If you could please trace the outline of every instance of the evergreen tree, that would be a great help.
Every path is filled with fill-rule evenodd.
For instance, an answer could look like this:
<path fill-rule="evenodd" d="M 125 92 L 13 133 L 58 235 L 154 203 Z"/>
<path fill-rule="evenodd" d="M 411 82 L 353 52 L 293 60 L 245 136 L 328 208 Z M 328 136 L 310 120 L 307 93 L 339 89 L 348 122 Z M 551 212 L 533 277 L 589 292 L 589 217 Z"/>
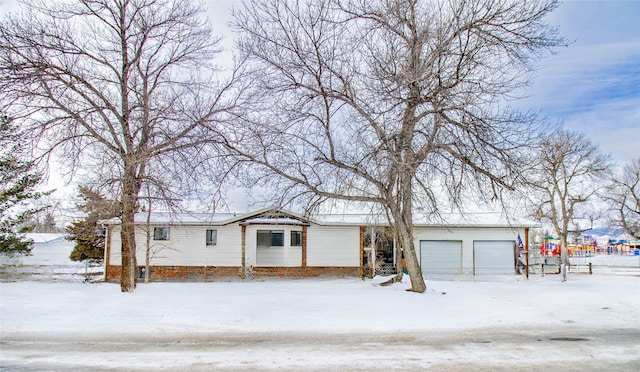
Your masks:
<path fill-rule="evenodd" d="M 105 240 L 104 228 L 99 225 L 99 221 L 120 216 L 118 204 L 113 201 L 106 198 L 98 192 L 86 186 L 80 186 L 79 191 L 79 195 L 82 201 L 77 204 L 77 208 L 86 214 L 86 218 L 72 223 L 65 230 L 70 234 L 66 239 L 76 241 L 75 246 L 69 258 L 75 261 L 90 260 L 94 262 L 100 262 L 104 256 Z"/>
<path fill-rule="evenodd" d="M 47 194 L 34 191 L 35 187 L 40 183 L 42 176 L 34 171 L 34 163 L 21 160 L 24 154 L 19 145 L 24 137 L 12 122 L 11 118 L 0 114 L 0 254 L 29 254 L 34 242 L 25 238 L 24 234 L 33 230 L 33 225 L 27 223 L 32 216 L 47 208 L 46 206 L 37 208 L 32 206 L 32 202 Z"/>

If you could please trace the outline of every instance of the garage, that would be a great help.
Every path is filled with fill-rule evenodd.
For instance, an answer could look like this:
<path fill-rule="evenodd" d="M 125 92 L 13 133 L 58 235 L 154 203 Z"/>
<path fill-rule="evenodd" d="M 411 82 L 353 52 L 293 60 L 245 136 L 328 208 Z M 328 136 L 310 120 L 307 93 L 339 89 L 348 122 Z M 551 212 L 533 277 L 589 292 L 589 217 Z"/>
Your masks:
<path fill-rule="evenodd" d="M 420 242 L 420 262 L 423 275 L 449 275 L 462 273 L 462 241 L 446 241 L 424 240 Z"/>
<path fill-rule="evenodd" d="M 511 240 L 506 241 L 474 241 L 474 275 L 486 275 L 511 274 L 515 274 L 515 242 Z"/>

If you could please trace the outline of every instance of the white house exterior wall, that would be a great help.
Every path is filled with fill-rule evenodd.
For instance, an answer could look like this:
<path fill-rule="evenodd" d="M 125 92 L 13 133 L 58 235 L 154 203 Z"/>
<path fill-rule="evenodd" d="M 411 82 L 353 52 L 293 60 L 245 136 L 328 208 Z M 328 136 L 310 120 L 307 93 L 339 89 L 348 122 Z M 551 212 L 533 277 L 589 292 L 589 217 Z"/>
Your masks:
<path fill-rule="evenodd" d="M 414 245 L 417 251 L 417 256 L 421 257 L 420 246 L 420 241 L 425 240 L 441 240 L 446 241 L 451 240 L 462 241 L 462 266 L 463 274 L 473 275 L 474 259 L 473 260 L 474 248 L 474 241 L 478 241 L 489 240 L 493 241 L 504 240 L 516 241 L 519 233 L 524 241 L 524 228 L 518 229 L 485 227 L 479 228 L 469 228 L 457 227 L 448 229 L 444 228 L 420 227 L 416 227 L 414 231 Z"/>
<path fill-rule="evenodd" d="M 156 266 L 241 266 L 241 240 L 240 228 L 237 224 L 228 226 L 170 226 L 169 241 L 159 241 L 153 240 L 153 230 L 151 236 L 151 250 L 152 254 L 151 265 Z M 115 225 L 111 231 L 110 265 L 121 265 L 121 250 L 120 227 Z M 143 266 L 145 262 L 146 234 L 145 228 L 137 226 L 136 230 L 137 264 Z M 206 231 L 209 229 L 217 230 L 217 244 L 213 246 L 206 246 Z"/>
<path fill-rule="evenodd" d="M 360 266 L 360 228 L 357 226 L 323 226 L 313 225 L 308 228 L 307 233 L 307 266 L 328 267 L 356 267 Z"/>
<path fill-rule="evenodd" d="M 291 247 L 291 231 L 302 231 L 302 226 L 276 225 L 251 225 L 246 227 L 245 243 L 246 265 L 260 267 L 298 267 L 302 265 L 302 246 Z M 257 247 L 257 230 L 284 231 L 284 247 Z"/>

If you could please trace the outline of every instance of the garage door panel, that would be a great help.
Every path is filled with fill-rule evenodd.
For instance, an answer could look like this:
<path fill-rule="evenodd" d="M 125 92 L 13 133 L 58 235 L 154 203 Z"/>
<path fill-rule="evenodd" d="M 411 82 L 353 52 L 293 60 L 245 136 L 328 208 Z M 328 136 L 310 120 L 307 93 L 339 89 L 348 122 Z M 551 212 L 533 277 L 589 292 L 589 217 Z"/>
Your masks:
<path fill-rule="evenodd" d="M 421 268 L 424 275 L 458 274 L 461 272 L 462 256 L 462 241 L 420 241 L 421 253 Z"/>
<path fill-rule="evenodd" d="M 474 271 L 475 275 L 514 274 L 515 242 L 510 241 L 474 241 Z"/>

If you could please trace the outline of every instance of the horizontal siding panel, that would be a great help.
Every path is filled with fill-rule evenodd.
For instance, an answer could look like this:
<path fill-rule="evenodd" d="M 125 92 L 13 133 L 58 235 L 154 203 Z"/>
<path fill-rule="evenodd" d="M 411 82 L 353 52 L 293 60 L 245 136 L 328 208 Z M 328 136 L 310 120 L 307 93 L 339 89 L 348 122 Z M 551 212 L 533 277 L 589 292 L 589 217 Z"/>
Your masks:
<path fill-rule="evenodd" d="M 110 243 L 109 250 L 109 265 L 121 265 L 121 251 L 122 247 L 121 242 L 121 230 L 120 226 L 113 226 L 109 228 L 110 240 L 109 245 Z"/>
<path fill-rule="evenodd" d="M 241 266 L 241 239 L 240 226 L 170 226 L 169 241 L 159 241 L 153 240 L 153 230 L 151 230 L 151 236 L 150 245 L 151 255 L 150 264 L 156 266 Z M 146 247 L 146 228 L 138 226 L 136 232 L 137 261 L 140 266 L 145 265 Z M 112 236 L 111 264 L 119 265 L 121 260 L 120 256 L 121 244 L 119 229 L 114 229 Z M 206 246 L 206 229 L 217 229 L 217 246 Z"/>
<path fill-rule="evenodd" d="M 358 226 L 347 226 L 343 227 L 335 226 L 310 226 L 307 232 L 307 266 L 332 267 L 358 267 L 360 264 L 360 231 Z"/>
<path fill-rule="evenodd" d="M 300 267 L 302 264 L 302 247 L 257 247 L 257 267 Z"/>

